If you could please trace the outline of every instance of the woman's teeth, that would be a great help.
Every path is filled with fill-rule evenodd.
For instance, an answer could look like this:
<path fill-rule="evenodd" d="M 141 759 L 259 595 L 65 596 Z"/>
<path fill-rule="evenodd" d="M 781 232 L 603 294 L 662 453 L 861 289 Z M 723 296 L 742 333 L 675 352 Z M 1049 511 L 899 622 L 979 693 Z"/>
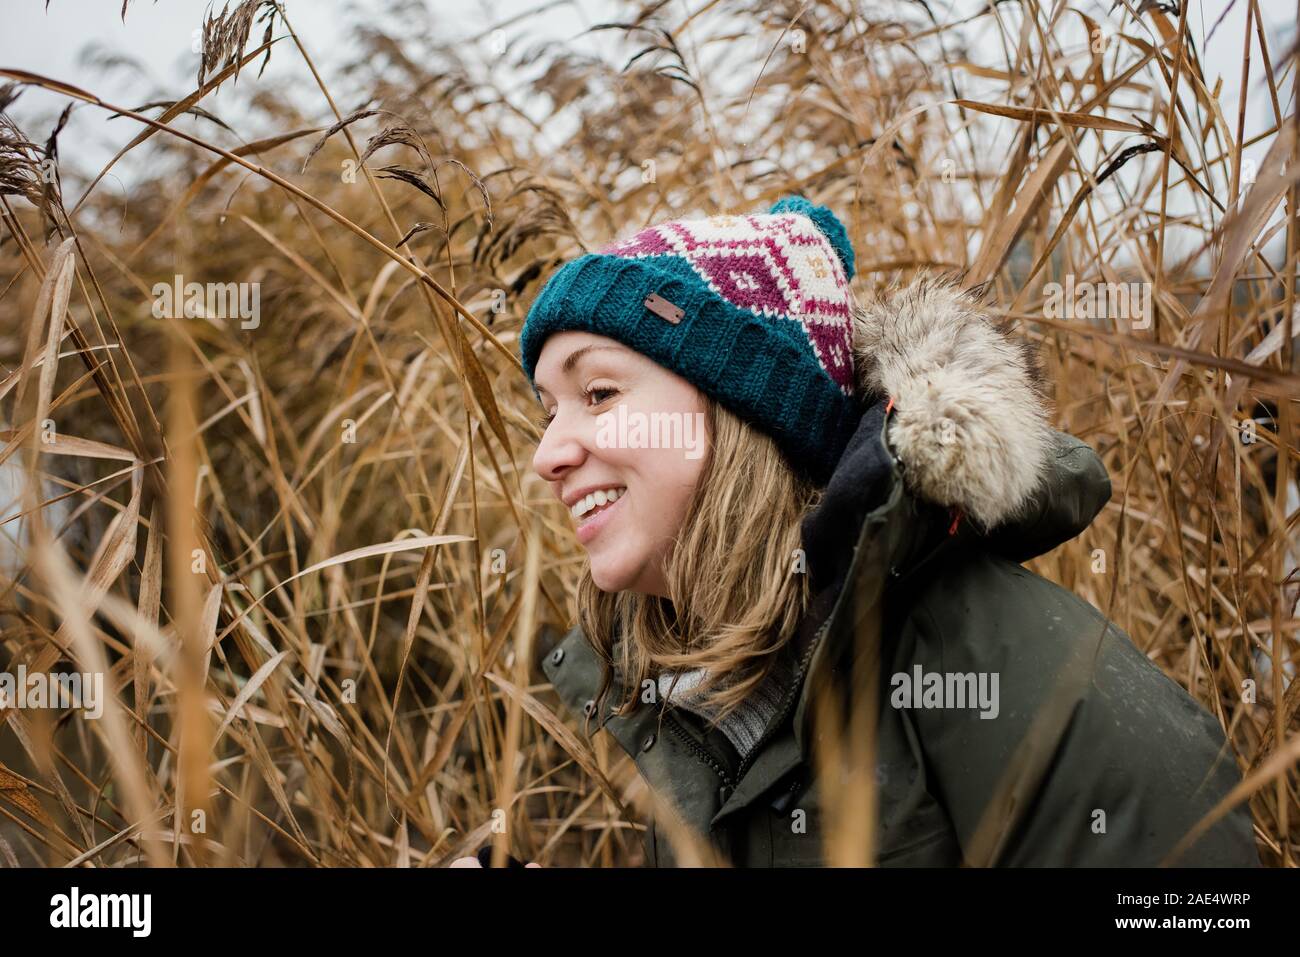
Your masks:
<path fill-rule="evenodd" d="M 581 518 L 594 510 L 613 503 L 619 499 L 626 491 L 626 487 L 616 487 L 597 491 L 586 496 L 574 504 L 570 510 L 575 519 Z"/>

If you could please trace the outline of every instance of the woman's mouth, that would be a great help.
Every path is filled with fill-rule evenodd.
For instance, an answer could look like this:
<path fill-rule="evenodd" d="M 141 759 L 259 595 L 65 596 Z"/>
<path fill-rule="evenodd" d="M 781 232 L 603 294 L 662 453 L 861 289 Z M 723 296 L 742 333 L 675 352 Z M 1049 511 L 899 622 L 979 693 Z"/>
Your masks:
<path fill-rule="evenodd" d="M 617 510 L 618 505 L 626 495 L 626 487 L 612 487 L 591 493 L 571 506 L 571 513 L 578 524 L 576 532 L 579 542 L 585 545 L 600 532 L 610 519 L 611 514 Z"/>

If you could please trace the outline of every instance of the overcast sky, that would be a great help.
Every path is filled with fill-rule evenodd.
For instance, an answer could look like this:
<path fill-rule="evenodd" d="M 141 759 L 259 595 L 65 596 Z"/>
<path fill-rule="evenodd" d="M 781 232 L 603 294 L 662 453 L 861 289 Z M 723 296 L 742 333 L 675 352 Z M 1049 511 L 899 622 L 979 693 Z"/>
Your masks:
<path fill-rule="evenodd" d="M 47 13 L 45 0 L 2 0 L 5 27 L 0 31 L 0 65 L 41 73 L 88 89 L 107 100 L 132 107 L 159 89 L 175 96 L 194 88 L 198 62 L 196 34 L 209 0 L 132 0 L 123 24 L 120 0 L 50 0 Z M 1209 88 L 1222 79 L 1220 99 L 1225 117 L 1235 126 L 1246 0 L 1190 0 L 1189 22 L 1206 67 Z M 386 0 L 287 0 L 291 20 L 328 80 L 337 75 L 332 68 L 348 59 L 352 23 L 394 10 Z M 511 36 L 524 28 L 529 44 L 543 38 L 560 39 L 622 65 L 625 50 L 614 33 L 581 34 L 591 25 L 626 13 L 630 6 L 606 0 L 559 0 L 543 14 L 507 28 Z M 65 168 L 89 171 L 97 168 L 138 131 L 128 120 L 106 121 L 101 110 L 79 108 L 59 142 Z M 448 38 L 484 36 L 496 25 L 542 5 L 542 0 L 423 0 Z M 286 46 L 276 51 L 261 82 L 248 72 L 248 83 L 276 84 L 278 91 L 293 94 L 324 122 L 330 118 L 297 54 Z M 42 142 L 66 99 L 29 88 L 11 111 L 32 138 Z M 1271 49 L 1276 57 L 1294 42 L 1296 0 L 1260 0 Z M 1247 137 L 1272 125 L 1272 105 L 1261 81 L 1262 63 L 1256 55 L 1247 100 Z M 227 84 L 203 104 L 247 137 L 259 133 L 240 124 L 243 92 Z M 146 71 L 144 78 L 123 67 L 108 73 L 86 58 L 93 49 L 138 60 Z M 955 20 L 985 6 L 984 0 L 929 1 L 941 23 Z M 974 55 L 987 54 L 987 65 L 1000 66 L 1002 42 L 969 36 Z M 136 164 L 149 158 L 147 152 L 128 157 L 114 172 L 120 189 L 129 193 Z M 709 0 L 672 0 L 663 16 L 678 23 Z M 736 75 L 709 77 L 715 87 L 731 83 L 751 84 L 754 77 L 739 69 Z M 1294 112 L 1291 77 L 1285 74 L 1283 112 Z M 1096 0 L 1095 14 L 1103 23 L 1113 0 Z M 1246 155 L 1260 162 L 1268 142 L 1249 148 Z M 999 133 L 1010 134 L 1015 124 L 993 120 Z M 1208 43 L 1207 35 L 1226 7 L 1229 11 Z M 992 31 L 991 18 L 984 17 L 977 30 Z M 544 113 L 545 103 L 518 102 L 521 107 L 539 106 Z M 254 27 L 252 43 L 259 42 L 262 28 Z M 339 106 L 346 111 L 357 104 L 345 99 Z"/>
<path fill-rule="evenodd" d="M 4 8 L 4 28 L 0 30 L 0 66 L 24 69 L 79 86 L 116 105 L 135 108 L 147 92 L 163 88 L 174 97 L 195 88 L 198 67 L 197 32 L 210 3 L 206 0 L 131 0 L 123 23 L 120 0 L 50 0 L 47 13 L 45 0 L 0 0 Z M 285 5 L 292 23 L 328 83 L 335 74 L 333 67 L 347 61 L 354 22 L 393 9 L 385 0 L 289 0 Z M 84 170 L 92 161 L 102 165 L 139 130 L 124 120 L 105 123 L 105 113 L 80 107 L 59 141 L 63 162 Z M 448 38 L 483 36 L 499 23 L 544 4 L 539 0 L 424 0 Z M 592 38 L 574 39 L 612 9 L 600 0 L 565 0 L 528 22 L 530 35 L 560 38 L 595 51 Z M 280 91 L 298 95 L 325 120 L 332 120 L 297 52 L 282 44 L 274 53 L 260 82 L 250 70 L 247 82 L 278 86 Z M 30 136 L 41 142 L 67 100 L 55 94 L 28 88 L 10 112 Z M 202 105 L 240 131 L 241 91 L 226 84 Z M 107 74 L 90 56 L 107 52 L 140 62 L 146 74 L 143 78 L 125 66 Z M 133 157 L 129 157 L 115 170 L 129 184 Z M 260 43 L 263 27 L 254 25 L 248 49 Z"/>

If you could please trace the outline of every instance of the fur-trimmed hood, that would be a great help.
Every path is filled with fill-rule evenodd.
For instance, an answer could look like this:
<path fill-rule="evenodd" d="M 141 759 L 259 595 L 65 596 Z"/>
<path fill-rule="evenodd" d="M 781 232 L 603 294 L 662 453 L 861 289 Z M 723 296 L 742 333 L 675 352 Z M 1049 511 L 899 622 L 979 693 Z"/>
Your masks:
<path fill-rule="evenodd" d="M 946 540 L 978 540 L 978 547 L 1019 563 L 1044 553 L 1081 533 L 1112 496 L 1108 472 L 1096 452 L 1080 439 L 1053 428 L 1036 358 L 1030 346 L 995 320 L 976 296 L 945 280 L 920 279 L 855 311 L 855 369 L 867 406 L 816 507 L 803 520 L 803 537 L 809 561 L 823 581 L 833 581 L 848 568 L 864 522 L 892 527 L 880 554 L 893 575 L 900 575 Z"/>
<path fill-rule="evenodd" d="M 985 531 L 1024 514 L 1046 480 L 1055 444 L 1048 403 L 1034 354 L 1026 341 L 1014 336 L 981 307 L 978 299 L 947 280 L 919 279 L 855 311 L 854 330 L 855 365 L 861 390 L 893 399 L 889 438 L 894 455 L 902 462 L 908 488 L 921 499 L 945 506 L 956 506 L 978 528 Z"/>

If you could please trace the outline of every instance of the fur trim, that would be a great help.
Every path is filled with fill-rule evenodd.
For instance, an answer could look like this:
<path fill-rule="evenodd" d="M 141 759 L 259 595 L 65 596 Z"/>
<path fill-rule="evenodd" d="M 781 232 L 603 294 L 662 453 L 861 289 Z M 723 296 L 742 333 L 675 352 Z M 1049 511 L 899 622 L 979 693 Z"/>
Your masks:
<path fill-rule="evenodd" d="M 889 439 L 911 490 L 919 496 L 942 505 L 958 507 L 984 531 L 1017 515 L 1045 476 L 1052 437 L 1047 403 L 1034 354 L 1026 341 L 1014 337 L 982 309 L 977 298 L 948 280 L 921 279 L 867 307 L 855 310 L 854 333 L 855 364 L 861 389 L 893 398 Z"/>

